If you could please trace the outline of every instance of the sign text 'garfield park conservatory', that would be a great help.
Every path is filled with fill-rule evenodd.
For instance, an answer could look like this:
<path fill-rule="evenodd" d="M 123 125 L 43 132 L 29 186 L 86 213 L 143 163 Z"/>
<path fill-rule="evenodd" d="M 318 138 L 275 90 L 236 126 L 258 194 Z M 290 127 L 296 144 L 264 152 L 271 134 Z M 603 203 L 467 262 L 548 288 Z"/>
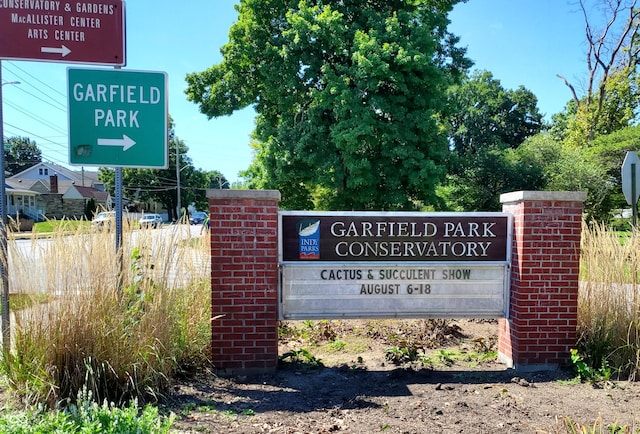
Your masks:
<path fill-rule="evenodd" d="M 477 213 L 315 212 L 281 211 L 280 216 L 280 244 L 279 261 L 281 269 L 280 317 L 284 319 L 379 318 L 435 316 L 504 317 L 507 313 L 512 216 L 505 213 Z"/>

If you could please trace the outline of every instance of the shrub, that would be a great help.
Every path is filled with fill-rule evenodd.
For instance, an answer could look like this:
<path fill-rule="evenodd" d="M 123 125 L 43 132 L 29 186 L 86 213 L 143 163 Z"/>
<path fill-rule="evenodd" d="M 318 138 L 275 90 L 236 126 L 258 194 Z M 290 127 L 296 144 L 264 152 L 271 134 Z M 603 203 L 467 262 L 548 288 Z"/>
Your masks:
<path fill-rule="evenodd" d="M 178 226 L 158 237 L 151 231 L 125 231 L 121 250 L 127 253 L 118 258 L 113 245 L 113 233 L 101 231 L 87 235 L 66 236 L 60 231 L 55 234 L 42 254 L 25 254 L 16 249 L 11 251 L 12 290 L 39 297 L 47 293 L 53 300 L 16 312 L 12 351 L 3 354 L 0 366 L 11 391 L 28 404 L 43 403 L 52 408 L 63 399 L 74 400 L 84 387 L 99 403 L 105 400 L 121 405 L 135 398 L 145 403 L 155 400 L 166 391 L 173 377 L 187 367 L 206 362 L 210 343 L 210 302 L 208 252 L 205 243 L 184 243 Z"/>
<path fill-rule="evenodd" d="M 607 365 L 619 378 L 638 379 L 640 372 L 640 295 L 638 291 L 638 272 L 640 265 L 640 235 L 636 230 L 627 239 L 621 239 L 617 233 L 602 226 L 595 225 L 590 227 L 585 226 L 583 231 L 582 246 L 581 284 L 578 301 L 578 352 L 587 366 L 598 370 Z"/>
<path fill-rule="evenodd" d="M 139 408 L 136 401 L 132 401 L 126 406 L 120 408 L 105 401 L 101 406 L 93 401 L 90 393 L 85 390 L 78 395 L 77 404 L 70 403 L 66 408 L 58 408 L 51 412 L 37 411 L 5 412 L 0 415 L 0 432 L 10 432 L 15 434 L 58 433 L 85 433 L 118 434 L 125 433 L 154 434 L 167 433 L 175 418 L 173 413 L 166 417 L 160 415 L 156 407 L 146 406 L 142 409 Z"/>

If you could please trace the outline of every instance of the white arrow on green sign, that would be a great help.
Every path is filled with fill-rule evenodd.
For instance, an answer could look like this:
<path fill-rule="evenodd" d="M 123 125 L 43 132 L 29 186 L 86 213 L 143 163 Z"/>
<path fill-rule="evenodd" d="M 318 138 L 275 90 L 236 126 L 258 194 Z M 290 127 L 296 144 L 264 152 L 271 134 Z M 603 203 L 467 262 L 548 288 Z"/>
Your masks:
<path fill-rule="evenodd" d="M 68 88 L 69 154 L 70 165 L 103 166 L 140 168 L 168 168 L 168 142 L 167 119 L 168 108 L 167 93 L 167 74 L 163 72 L 156 72 L 67 68 Z"/>

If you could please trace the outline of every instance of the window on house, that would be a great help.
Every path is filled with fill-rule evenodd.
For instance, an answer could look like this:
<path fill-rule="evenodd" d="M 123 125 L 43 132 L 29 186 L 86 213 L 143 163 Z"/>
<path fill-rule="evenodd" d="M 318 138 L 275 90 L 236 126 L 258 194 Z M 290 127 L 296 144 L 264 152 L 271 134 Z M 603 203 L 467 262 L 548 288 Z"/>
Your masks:
<path fill-rule="evenodd" d="M 48 168 L 39 168 L 39 175 L 43 176 L 44 174 L 44 176 L 48 175 Z"/>

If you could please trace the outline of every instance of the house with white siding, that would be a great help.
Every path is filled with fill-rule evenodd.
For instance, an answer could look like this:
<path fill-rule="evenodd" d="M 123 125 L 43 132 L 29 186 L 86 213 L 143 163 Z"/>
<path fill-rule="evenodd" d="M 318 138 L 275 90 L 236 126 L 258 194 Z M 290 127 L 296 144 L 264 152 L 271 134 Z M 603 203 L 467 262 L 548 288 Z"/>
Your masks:
<path fill-rule="evenodd" d="M 20 213 L 24 214 L 36 220 L 47 218 L 58 219 L 63 218 L 82 218 L 87 205 L 92 199 L 98 207 L 110 209 L 112 205 L 111 195 L 105 191 L 104 184 L 98 180 L 98 172 L 83 170 L 75 171 L 62 166 L 51 163 L 41 162 L 13 176 L 6 178 L 7 208 L 9 215 Z"/>

